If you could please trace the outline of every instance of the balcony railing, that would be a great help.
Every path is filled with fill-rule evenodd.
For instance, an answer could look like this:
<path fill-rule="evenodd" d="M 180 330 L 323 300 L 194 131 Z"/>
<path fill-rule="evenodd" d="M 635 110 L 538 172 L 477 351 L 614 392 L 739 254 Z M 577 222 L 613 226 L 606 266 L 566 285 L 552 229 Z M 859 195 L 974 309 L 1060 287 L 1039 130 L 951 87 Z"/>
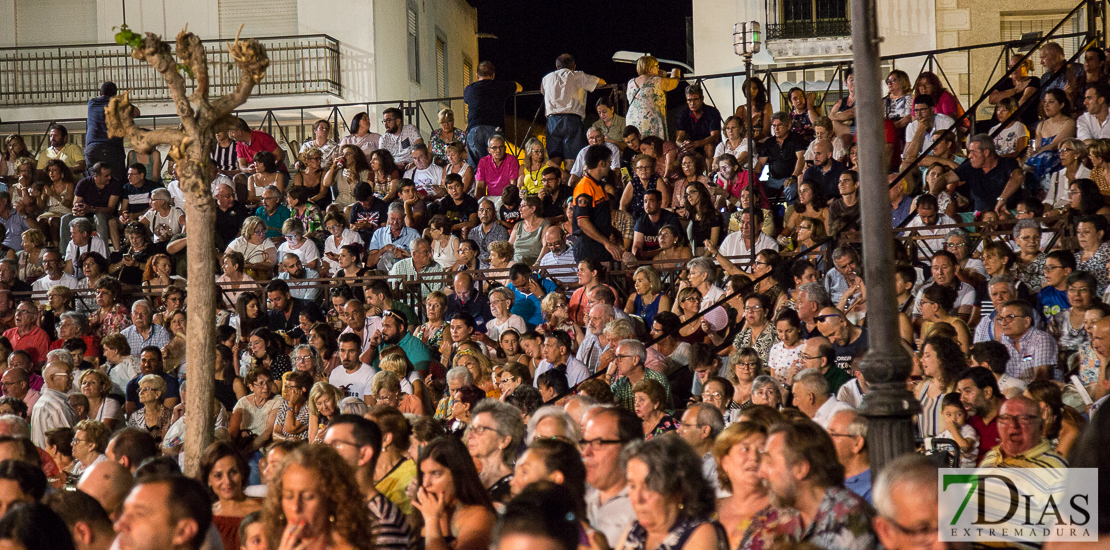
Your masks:
<path fill-rule="evenodd" d="M 786 39 L 809 38 L 844 37 L 851 35 L 851 21 L 847 19 L 824 19 L 826 20 L 794 21 L 782 23 L 772 23 L 766 25 L 766 39 Z"/>
<path fill-rule="evenodd" d="M 121 90 L 129 90 L 134 101 L 167 101 L 171 99 L 162 77 L 148 63 L 130 57 L 130 47 L 116 44 L 89 44 L 79 45 L 0 48 L 0 107 L 71 104 L 82 104 L 98 94 L 101 82 L 114 81 Z M 252 96 L 277 96 L 297 94 L 327 94 L 341 96 L 339 42 L 328 35 L 310 35 L 258 38 L 266 47 L 270 62 L 266 77 L 253 91 Z M 239 81 L 238 69 L 231 60 L 226 48 L 227 40 L 205 40 L 212 97 L 229 93 Z"/>

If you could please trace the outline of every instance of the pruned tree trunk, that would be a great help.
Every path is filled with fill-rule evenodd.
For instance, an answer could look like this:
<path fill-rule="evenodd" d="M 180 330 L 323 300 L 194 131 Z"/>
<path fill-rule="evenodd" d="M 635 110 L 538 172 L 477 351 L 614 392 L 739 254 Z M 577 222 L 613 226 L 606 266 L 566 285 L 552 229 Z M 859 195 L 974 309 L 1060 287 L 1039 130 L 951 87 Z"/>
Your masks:
<path fill-rule="evenodd" d="M 218 299 L 212 268 L 215 262 L 215 204 L 211 189 L 210 155 L 215 145 L 215 133 L 230 128 L 234 122 L 231 112 L 247 100 L 255 84 L 263 78 L 269 63 L 264 46 L 252 39 L 228 44 L 229 52 L 241 71 L 238 85 L 232 93 L 209 102 L 209 84 L 206 53 L 199 38 L 185 28 L 176 38 L 176 60 L 162 37 L 146 32 L 141 47 L 134 47 L 132 57 L 145 61 L 159 71 L 168 86 L 181 122 L 178 128 L 150 130 L 135 126 L 128 92 L 113 98 L 105 109 L 110 137 L 126 137 L 134 149 L 147 154 L 159 145 L 170 145 L 169 155 L 176 163 L 178 180 L 185 197 L 188 279 L 186 353 L 188 382 L 186 400 L 185 474 L 193 476 L 198 475 L 201 452 L 214 438 L 214 359 L 216 306 Z M 179 69 L 178 58 L 186 71 L 195 77 L 195 91 L 187 96 L 185 79 Z"/>

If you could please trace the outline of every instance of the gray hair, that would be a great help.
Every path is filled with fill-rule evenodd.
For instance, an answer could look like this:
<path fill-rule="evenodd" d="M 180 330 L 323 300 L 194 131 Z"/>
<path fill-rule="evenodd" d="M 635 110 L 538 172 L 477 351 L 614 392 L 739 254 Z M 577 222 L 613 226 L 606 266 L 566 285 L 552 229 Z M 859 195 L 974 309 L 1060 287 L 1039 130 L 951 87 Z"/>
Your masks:
<path fill-rule="evenodd" d="M 962 229 L 957 228 L 951 230 L 947 232 L 946 236 L 946 240 L 953 237 L 957 237 L 961 239 L 966 243 L 970 241 L 970 234 L 966 231 Z"/>
<path fill-rule="evenodd" d="M 985 151 L 992 155 L 996 154 L 996 147 L 992 137 L 988 134 L 983 133 L 974 135 L 968 139 L 968 148 L 972 144 L 979 144 L 979 151 Z"/>
<path fill-rule="evenodd" d="M 403 217 L 405 213 L 404 206 L 402 202 L 394 201 L 389 204 L 387 215 L 391 215 L 395 213 L 401 214 Z"/>
<path fill-rule="evenodd" d="M 537 410 L 531 417 L 527 425 L 526 433 L 525 444 L 530 446 L 535 438 L 535 430 L 540 421 L 548 417 L 554 417 L 561 423 L 567 436 L 572 442 L 578 442 L 581 438 L 581 431 L 576 421 L 561 407 L 557 405 L 547 405 Z"/>
<path fill-rule="evenodd" d="M 725 427 L 725 423 L 723 413 L 714 405 L 707 403 L 695 403 L 689 407 L 697 409 L 696 419 L 699 426 L 706 426 L 711 428 L 709 439 L 713 440 L 722 432 Z"/>
<path fill-rule="evenodd" d="M 506 142 L 504 137 L 500 134 L 496 134 L 492 136 L 487 140 L 487 146 L 491 143 L 495 141 L 501 142 L 503 146 Z"/>
<path fill-rule="evenodd" d="M 133 316 L 137 308 L 141 307 L 145 307 L 149 313 L 153 314 L 154 308 L 151 302 L 145 299 L 139 299 L 134 302 L 131 307 L 131 312 Z"/>
<path fill-rule="evenodd" d="M 900 457 L 885 466 L 879 473 L 875 481 L 872 494 L 875 508 L 880 515 L 890 518 L 898 515 L 892 496 L 892 489 L 899 484 L 907 484 L 912 486 L 917 494 L 922 491 L 927 491 L 935 495 L 937 490 L 937 479 L 938 471 L 937 466 L 924 456 L 916 453 L 910 453 Z"/>
<path fill-rule="evenodd" d="M 626 319 L 613 319 L 606 324 L 603 330 L 603 334 L 608 335 L 614 340 L 622 341 L 635 335 L 635 331 L 632 322 Z"/>
<path fill-rule="evenodd" d="M 7 435 L 24 437 L 29 438 L 31 434 L 28 420 L 13 414 L 0 415 L 0 434 Z"/>
<path fill-rule="evenodd" d="M 1005 284 L 1010 287 L 1011 291 L 1016 290 L 1015 281 L 1012 276 L 1004 274 L 1000 274 L 991 277 L 988 282 L 988 291 L 990 286 L 997 284 Z"/>
<path fill-rule="evenodd" d="M 625 346 L 632 355 L 640 359 L 640 365 L 643 366 L 646 362 L 647 353 L 646 348 L 642 342 L 638 340 L 629 338 L 620 341 L 618 346 Z"/>
<path fill-rule="evenodd" d="M 758 390 L 766 387 L 770 387 L 777 391 L 781 402 L 782 400 L 782 396 L 779 385 L 770 375 L 760 375 L 755 377 L 752 383 L 751 392 L 754 393 Z"/>
<path fill-rule="evenodd" d="M 467 368 L 463 367 L 452 367 L 446 374 L 446 379 L 449 384 L 453 380 L 461 380 L 466 384 L 474 384 L 473 376 Z"/>
<path fill-rule="evenodd" d="M 822 284 L 818 282 L 812 282 L 801 285 L 796 289 L 798 293 L 805 293 L 808 299 L 817 303 L 822 308 L 832 306 L 831 299 L 828 292 Z"/>
<path fill-rule="evenodd" d="M 588 137 L 592 131 L 592 133 L 602 134 L 601 130 L 599 129 L 595 126 L 591 126 L 587 129 L 586 133 Z"/>
<path fill-rule="evenodd" d="M 84 314 L 77 312 L 66 312 L 61 315 L 60 319 L 63 321 L 69 319 L 77 326 L 80 333 L 84 333 L 88 326 L 87 318 Z"/>
<path fill-rule="evenodd" d="M 353 415 L 363 416 L 369 412 L 369 408 L 363 399 L 356 397 L 345 397 L 336 404 L 341 414 L 355 414 Z"/>
<path fill-rule="evenodd" d="M 1038 235 L 1042 234 L 1043 230 L 1040 224 L 1036 221 L 1032 219 L 1022 219 L 1016 223 L 1013 229 L 1013 236 L 1015 240 L 1019 238 L 1021 231 L 1025 229 L 1035 229 Z"/>
<path fill-rule="evenodd" d="M 792 118 L 790 114 L 785 111 L 780 111 L 773 113 L 771 119 L 775 120 L 789 124 L 792 124 Z"/>
<path fill-rule="evenodd" d="M 697 270 L 711 275 L 716 272 L 716 264 L 708 258 L 704 257 L 698 257 L 690 260 L 686 265 L 687 269 L 692 270 L 697 269 Z"/>
<path fill-rule="evenodd" d="M 505 299 L 509 299 L 511 306 L 515 301 L 515 295 L 513 291 L 504 286 L 500 286 L 490 291 L 489 295 L 492 299 L 492 297 L 499 296 Z"/>
<path fill-rule="evenodd" d="M 796 375 L 794 379 L 794 384 L 801 384 L 816 395 L 822 396 L 826 396 L 830 395 L 828 382 L 824 375 L 821 371 L 815 368 L 809 368 L 803 370 Z M 834 365 L 829 368 L 836 368 Z"/>
<path fill-rule="evenodd" d="M 84 217 L 76 217 L 71 220 L 70 221 L 68 226 L 71 231 L 79 231 L 83 233 L 90 233 L 95 229 L 91 221 Z"/>
<path fill-rule="evenodd" d="M 411 251 L 415 250 L 420 245 L 426 245 L 431 247 L 431 241 L 423 237 L 419 237 L 412 240 L 409 245 L 409 250 Z"/>
<path fill-rule="evenodd" d="M 834 249 L 831 255 L 834 261 L 846 256 L 850 256 L 858 260 L 860 258 L 859 253 L 855 248 L 847 245 L 841 245 Z"/>
<path fill-rule="evenodd" d="M 310 354 L 312 358 L 313 369 L 312 372 L 314 375 L 322 372 L 323 368 L 323 362 L 322 358 L 318 352 L 308 344 L 300 344 L 293 348 L 289 356 L 291 364 L 295 367 L 297 363 L 297 356 L 298 352 L 304 349 L 310 350 Z"/>
<path fill-rule="evenodd" d="M 55 362 L 64 364 L 71 372 L 75 367 L 74 360 L 70 352 L 64 349 L 57 349 L 49 352 L 46 357 L 46 363 L 48 364 Z"/>
<path fill-rule="evenodd" d="M 164 188 L 156 188 L 151 194 L 151 198 L 159 198 L 168 201 L 172 201 L 172 196 L 168 190 Z M 280 193 L 275 186 L 274 190 L 279 193 Z M 271 186 L 267 186 L 268 190 Z"/>
<path fill-rule="evenodd" d="M 521 416 L 521 411 L 512 405 L 498 401 L 494 399 L 487 398 L 482 400 L 477 404 L 472 412 L 472 419 L 483 413 L 488 413 L 495 424 L 499 435 L 511 437 L 511 442 L 502 452 L 502 460 L 507 465 L 513 465 L 518 448 L 525 435 L 525 426 Z"/>

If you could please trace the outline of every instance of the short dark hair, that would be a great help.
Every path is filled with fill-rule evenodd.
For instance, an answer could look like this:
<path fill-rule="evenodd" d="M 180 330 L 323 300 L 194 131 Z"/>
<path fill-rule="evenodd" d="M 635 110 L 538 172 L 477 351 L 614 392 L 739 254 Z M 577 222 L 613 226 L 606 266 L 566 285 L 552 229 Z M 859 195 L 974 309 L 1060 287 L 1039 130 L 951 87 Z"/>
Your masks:
<path fill-rule="evenodd" d="M 557 340 L 559 346 L 565 347 L 568 351 L 568 352 L 572 350 L 572 340 L 568 333 L 564 330 L 554 330 L 547 333 L 546 338 L 549 339 L 553 339 Z"/>
<path fill-rule="evenodd" d="M 43 503 L 57 513 L 71 530 L 76 523 L 81 522 L 93 529 L 103 532 L 112 532 L 113 524 L 108 514 L 97 500 L 81 490 L 58 491 L 44 497 Z"/>
<path fill-rule="evenodd" d="M 361 338 L 359 335 L 352 332 L 348 332 L 340 335 L 338 339 L 339 344 L 350 342 L 361 348 L 362 343 Z"/>
<path fill-rule="evenodd" d="M 388 115 L 392 115 L 402 119 L 404 113 L 400 109 L 395 107 L 391 107 L 383 110 L 382 112 L 383 116 Z"/>
<path fill-rule="evenodd" d="M 190 518 L 197 522 L 198 530 L 190 542 L 192 547 L 196 550 L 200 549 L 205 540 L 212 521 L 212 505 L 207 489 L 200 481 L 181 475 L 155 475 L 143 480 L 140 484 L 164 484 L 168 486 L 168 497 L 165 504 L 169 509 L 171 521 L 175 523 L 183 519 Z"/>
<path fill-rule="evenodd" d="M 925 105 L 931 108 L 935 107 L 935 101 L 930 95 L 926 94 L 918 94 L 914 99 L 914 105 Z"/>
<path fill-rule="evenodd" d="M 931 194 L 927 193 L 918 197 L 917 202 L 917 207 L 919 208 L 922 206 L 931 206 L 934 210 L 939 208 L 937 197 Z"/>
<path fill-rule="evenodd" d="M 558 550 L 575 550 L 578 546 L 580 517 L 576 517 L 580 497 L 573 496 L 567 486 L 553 483 L 549 481 L 540 481 L 529 485 L 506 505 L 504 512 L 499 520 L 493 533 L 493 542 L 496 547 L 507 535 L 519 533 L 551 541 Z"/>
<path fill-rule="evenodd" d="M 634 125 L 627 125 L 623 132 L 623 137 L 635 136 L 640 137 L 641 133 L 639 129 Z"/>
<path fill-rule="evenodd" d="M 969 380 L 980 390 L 984 390 L 990 388 L 993 392 L 992 397 L 996 399 L 1002 396 L 997 380 L 991 370 L 981 367 L 970 367 L 959 374 L 956 381 Z"/>
<path fill-rule="evenodd" d="M 771 427 L 767 438 L 780 433 L 784 436 L 783 454 L 789 466 L 805 460 L 809 466 L 809 472 L 806 477 L 819 487 L 838 487 L 844 484 L 844 468 L 839 461 L 829 459 L 836 456 L 836 449 L 828 433 L 812 420 L 802 420 L 783 422 Z"/>
<path fill-rule="evenodd" d="M 987 340 L 974 344 L 969 351 L 969 356 L 979 363 L 986 363 L 991 371 L 1000 375 L 1006 373 L 1006 366 L 1009 360 L 1010 356 L 1009 352 L 1006 346 L 1000 342 L 992 340 Z"/>
<path fill-rule="evenodd" d="M 642 420 L 631 411 L 622 407 L 614 406 L 607 406 L 597 413 L 595 417 L 596 418 L 602 415 L 612 415 L 616 417 L 618 430 L 618 439 L 623 443 L 627 443 L 638 440 L 643 439 L 644 435 Z"/>
<path fill-rule="evenodd" d="M 543 386 L 552 390 L 556 396 L 561 396 L 569 391 L 569 382 L 566 375 L 563 371 L 552 368 L 538 375 L 536 379 L 536 383 L 537 387 Z"/>
<path fill-rule="evenodd" d="M 350 425 L 355 444 L 361 447 L 368 446 L 372 448 L 374 455 L 374 462 L 368 466 L 373 469 L 382 450 L 382 432 L 377 424 L 361 416 L 353 414 L 340 414 L 329 423 L 329 427 L 341 425 Z"/>
<path fill-rule="evenodd" d="M 36 501 L 41 500 L 47 489 L 47 478 L 41 468 L 20 460 L 9 459 L 0 462 L 0 479 L 13 481 L 17 483 L 23 493 L 31 497 Z"/>
<path fill-rule="evenodd" d="M 612 155 L 611 151 L 606 145 L 602 144 L 603 145 L 594 145 L 587 148 L 584 159 L 586 169 L 596 169 L 602 162 L 608 163 Z"/>
<path fill-rule="evenodd" d="M 1073 252 L 1069 250 L 1055 250 L 1046 254 L 1046 259 L 1054 259 L 1061 264 L 1062 267 L 1070 269 L 1074 272 L 1076 270 L 1078 265 Z"/>
<path fill-rule="evenodd" d="M 135 468 L 148 458 L 159 455 L 159 448 L 157 443 L 149 432 L 136 428 L 128 427 L 118 432 L 108 444 L 113 450 L 113 454 L 117 457 L 127 457 L 131 469 Z"/>
<path fill-rule="evenodd" d="M 1110 85 L 1103 82 L 1093 82 L 1087 85 L 1086 89 L 1094 91 L 1097 97 L 1110 100 Z"/>
<path fill-rule="evenodd" d="M 266 286 L 265 290 L 267 294 L 274 292 L 280 292 L 284 294 L 289 294 L 290 290 L 288 284 L 284 280 L 280 279 L 272 279 Z"/>
<path fill-rule="evenodd" d="M 480 77 L 487 78 L 494 77 L 496 69 L 494 64 L 490 61 L 481 61 L 477 66 L 476 74 Z"/>

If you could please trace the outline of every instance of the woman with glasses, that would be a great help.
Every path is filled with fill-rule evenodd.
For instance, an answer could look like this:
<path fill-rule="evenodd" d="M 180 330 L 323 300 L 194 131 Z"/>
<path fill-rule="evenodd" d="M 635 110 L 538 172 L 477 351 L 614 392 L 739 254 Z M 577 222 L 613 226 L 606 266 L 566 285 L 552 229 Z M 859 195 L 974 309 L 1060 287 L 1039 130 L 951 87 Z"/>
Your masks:
<path fill-rule="evenodd" d="M 229 422 L 229 433 L 250 463 L 250 475 L 251 485 L 260 483 L 258 462 L 262 455 L 260 450 L 271 441 L 277 413 L 277 407 L 282 402 L 273 395 L 271 384 L 272 379 L 266 369 L 255 368 L 250 370 L 245 378 L 251 393 L 239 399 L 233 408 Z"/>
<path fill-rule="evenodd" d="M 76 462 L 72 470 L 73 474 L 78 476 L 95 463 L 108 459 L 105 453 L 112 430 L 102 422 L 91 419 L 78 422 L 73 428 L 74 434 L 71 444 L 72 455 Z"/>
<path fill-rule="evenodd" d="M 1079 179 L 1088 178 L 1091 170 L 1083 163 L 1088 155 L 1088 149 L 1084 141 L 1074 138 L 1069 138 L 1061 141 L 1059 148 L 1060 169 L 1049 175 L 1046 184 L 1048 192 L 1044 202 L 1054 208 L 1056 213 L 1066 213 L 1071 202 L 1070 195 L 1071 184 Z"/>
<path fill-rule="evenodd" d="M 725 154 L 731 155 L 737 160 L 738 166 L 747 167 L 749 146 L 743 120 L 735 116 L 730 116 L 725 121 L 723 127 L 723 140 L 717 146 L 714 153 L 713 165 L 717 166 L 721 156 Z M 809 124 L 809 130 L 812 134 L 812 124 Z M 803 91 L 803 109 L 805 100 Z M 794 90 L 801 91 L 795 88 L 791 91 L 792 95 Z M 803 111 L 802 116 L 807 116 Z"/>
<path fill-rule="evenodd" d="M 634 399 L 634 413 L 641 419 L 645 441 L 678 429 L 679 421 L 666 412 L 668 398 L 666 389 L 659 381 L 645 377 L 632 387 Z"/>
<path fill-rule="evenodd" d="M 269 279 L 272 271 L 278 260 L 277 248 L 271 240 L 266 237 L 267 230 L 264 222 L 258 216 L 251 216 L 244 220 L 240 236 L 231 242 L 225 250 L 225 254 L 232 251 L 239 252 L 244 258 L 245 262 L 244 266 L 246 273 L 256 280 Z"/>
<path fill-rule="evenodd" d="M 764 293 L 753 293 L 744 298 L 743 309 L 743 315 L 745 322 L 745 327 L 736 337 L 732 345 L 736 350 L 754 349 L 761 361 L 765 362 L 769 360 L 771 350 L 778 340 L 775 328 L 771 326 L 770 319 L 772 302 Z"/>
<path fill-rule="evenodd" d="M 477 242 L 468 238 L 460 241 L 457 249 L 455 265 L 451 269 L 454 271 L 476 271 L 482 268 L 480 259 L 479 258 L 480 248 Z"/>
<path fill-rule="evenodd" d="M 364 150 L 354 145 L 343 145 L 340 150 L 340 154 L 328 169 L 321 185 L 327 188 L 334 187 L 336 194 L 334 203 L 344 208 L 355 202 L 353 191 L 358 183 L 370 181 L 371 169 Z"/>
<path fill-rule="evenodd" d="M 678 336 L 679 340 L 691 344 L 705 343 L 706 333 L 701 322 L 687 323 L 687 321 L 699 313 L 701 309 L 702 293 L 696 288 L 688 286 L 679 290 L 676 300 L 676 307 L 681 325 Z"/>
<path fill-rule="evenodd" d="M 330 186 L 323 184 L 327 171 L 324 166 L 324 153 L 310 142 L 306 142 L 307 148 L 303 147 L 297 158 L 303 164 L 303 168 L 294 175 L 290 192 L 294 189 L 303 189 L 307 192 L 308 200 L 321 208 L 327 208 L 331 201 L 330 192 Z"/>
<path fill-rule="evenodd" d="M 274 380 L 283 380 L 282 376 L 293 370 L 288 357 L 282 351 L 282 345 L 275 334 L 268 328 L 264 326 L 251 331 L 248 342 L 248 350 L 250 354 L 250 368 L 260 367 L 267 369 Z M 311 384 L 311 374 L 308 374 L 310 380 L 305 389 L 307 395 L 308 388 Z"/>
<path fill-rule="evenodd" d="M 289 218 L 282 224 L 282 233 L 285 240 L 277 250 L 279 259 L 284 259 L 287 254 L 292 254 L 297 256 L 304 267 L 315 271 L 319 265 L 319 251 L 315 243 L 305 235 L 305 228 L 300 220 Z"/>
<path fill-rule="evenodd" d="M 528 331 L 523 318 L 511 312 L 516 295 L 509 289 L 505 287 L 498 287 L 490 292 L 489 298 L 490 308 L 494 319 L 487 321 L 486 328 L 487 344 L 493 346 L 499 341 L 500 334 L 507 330 L 515 330 L 519 334 Z M 549 293 L 541 303 L 541 312 L 544 308 L 544 304 L 549 296 L 559 295 L 563 297 L 564 315 L 569 316 L 565 311 L 566 300 L 565 295 L 558 293 Z"/>
<path fill-rule="evenodd" d="M 477 406 L 479 402 L 486 398 L 486 392 L 473 384 L 466 384 L 453 392 L 449 397 L 451 406 L 446 415 L 448 433 L 461 439 L 464 435 L 473 418 L 472 412 Z"/>
<path fill-rule="evenodd" d="M 732 401 L 738 405 L 743 410 L 753 405 L 751 398 L 753 381 L 758 376 L 763 374 L 763 363 L 756 351 L 749 347 L 737 349 L 730 357 L 727 377 L 733 386 L 733 392 Z"/>
<path fill-rule="evenodd" d="M 164 406 L 163 397 L 167 387 L 165 380 L 158 374 L 148 374 L 139 379 L 139 385 L 138 394 L 141 408 L 132 413 L 127 423 L 129 427 L 137 428 L 147 432 L 153 437 L 156 443 L 161 443 L 166 430 L 170 427 L 173 409 Z"/>
<path fill-rule="evenodd" d="M 273 437 L 276 441 L 297 440 L 306 440 L 310 423 L 310 409 L 308 405 L 308 396 L 313 382 L 310 374 L 300 371 L 292 371 L 283 376 L 281 400 L 278 406 L 273 428 Z"/>
<path fill-rule="evenodd" d="M 501 394 L 500 400 L 503 401 L 518 387 L 522 385 L 531 385 L 530 383 L 532 376 L 527 366 L 517 362 L 508 362 L 503 366 L 498 380 L 498 384 Z"/>
<path fill-rule="evenodd" d="M 513 466 L 519 446 L 525 435 L 525 427 L 519 410 L 510 405 L 492 400 L 484 400 L 473 410 L 473 418 L 467 430 L 465 441 L 471 456 L 479 467 L 479 478 L 495 503 L 505 503 L 511 498 L 511 484 L 513 477 Z"/>
<path fill-rule="evenodd" d="M 667 197 L 669 190 L 661 177 L 655 173 L 655 158 L 647 155 L 639 154 L 632 158 L 632 177 L 625 186 L 620 199 L 620 209 L 633 215 L 637 216 L 644 211 L 644 196 L 647 190 L 658 190 L 662 197 Z"/>
<path fill-rule="evenodd" d="M 672 192 L 668 192 L 665 179 L 656 172 L 662 184 L 656 186 L 664 198 L 664 207 L 671 207 L 683 220 L 688 219 L 692 211 L 687 208 L 687 191 L 695 184 L 701 184 L 708 191 L 711 181 L 706 174 L 705 159 L 699 154 L 691 152 L 683 155 L 679 164 L 681 172 L 678 179 L 674 183 Z M 642 212 L 641 210 L 634 213 Z"/>
<path fill-rule="evenodd" d="M 429 220 L 428 235 L 432 241 L 433 259 L 443 269 L 451 269 L 457 262 L 457 253 L 460 239 L 451 232 L 451 224 L 445 215 L 437 214 Z"/>

